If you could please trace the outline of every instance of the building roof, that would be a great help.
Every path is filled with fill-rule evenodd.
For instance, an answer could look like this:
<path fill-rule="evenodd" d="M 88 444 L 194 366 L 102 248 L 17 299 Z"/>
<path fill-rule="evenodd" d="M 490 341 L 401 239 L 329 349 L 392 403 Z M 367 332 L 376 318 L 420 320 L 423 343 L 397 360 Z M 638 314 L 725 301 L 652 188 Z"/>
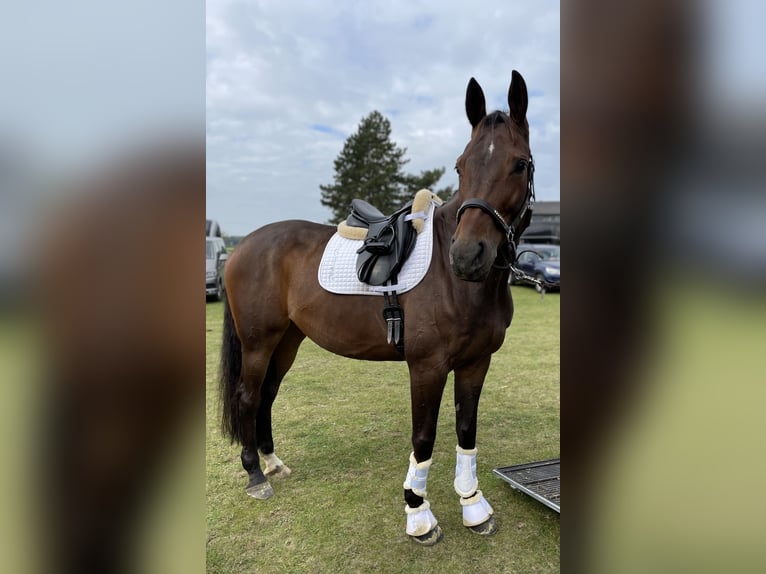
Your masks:
<path fill-rule="evenodd" d="M 533 214 L 536 215 L 560 215 L 560 201 L 535 201 L 534 205 Z"/>

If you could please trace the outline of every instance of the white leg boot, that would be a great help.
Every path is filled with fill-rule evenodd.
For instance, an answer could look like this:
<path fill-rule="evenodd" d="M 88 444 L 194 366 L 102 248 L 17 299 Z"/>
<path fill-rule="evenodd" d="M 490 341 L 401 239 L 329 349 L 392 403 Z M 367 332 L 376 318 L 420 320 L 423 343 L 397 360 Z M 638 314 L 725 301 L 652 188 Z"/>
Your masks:
<path fill-rule="evenodd" d="M 268 477 L 286 478 L 291 475 L 291 471 L 274 453 L 268 454 L 264 454 L 259 449 L 259 453 L 265 464 L 264 475 Z"/>
<path fill-rule="evenodd" d="M 470 497 L 475 493 L 478 487 L 478 482 L 476 470 L 476 459 L 477 449 L 464 450 L 459 446 L 456 447 L 457 455 L 457 461 L 456 465 L 454 486 L 456 493 L 462 497 Z"/>
<path fill-rule="evenodd" d="M 461 497 L 460 501 L 463 515 L 463 524 L 479 534 L 493 534 L 497 529 L 493 518 L 493 509 L 483 496 L 482 492 L 478 488 L 478 481 L 476 469 L 476 448 L 468 450 L 456 446 L 457 458 L 454 486 L 456 493 Z M 474 528 L 484 524 L 485 528 Z"/>
<path fill-rule="evenodd" d="M 423 536 L 435 528 L 438 524 L 436 519 L 430 509 L 430 502 L 424 501 L 422 505 L 417 508 L 411 508 L 405 504 L 405 510 L 407 517 L 407 522 L 406 533 L 410 536 Z"/>
<path fill-rule="evenodd" d="M 463 514 L 463 522 L 464 526 L 471 527 L 477 526 L 489 520 L 493 513 L 493 509 L 483 496 L 482 491 L 478 490 L 471 498 L 460 498 Z"/>
<path fill-rule="evenodd" d="M 415 460 L 414 452 L 410 454 L 408 471 L 403 486 L 406 489 L 410 489 L 417 495 L 424 498 L 427 496 L 427 480 L 430 467 L 432 463 L 432 458 L 419 463 Z"/>
<path fill-rule="evenodd" d="M 426 545 L 432 545 L 440 540 L 442 533 L 437 521 L 430 509 L 430 504 L 425 498 L 427 494 L 427 479 L 432 459 L 418 463 L 415 458 L 411 452 L 407 475 L 402 487 L 425 499 L 417 509 L 405 504 L 405 511 L 407 518 L 406 533 L 419 543 Z"/>

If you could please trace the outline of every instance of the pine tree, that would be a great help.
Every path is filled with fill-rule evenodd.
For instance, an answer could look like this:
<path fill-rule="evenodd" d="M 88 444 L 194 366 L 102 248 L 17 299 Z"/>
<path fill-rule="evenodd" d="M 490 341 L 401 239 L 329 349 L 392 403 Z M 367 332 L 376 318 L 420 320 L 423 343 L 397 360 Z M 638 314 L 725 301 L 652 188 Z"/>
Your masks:
<path fill-rule="evenodd" d="M 373 111 L 370 115 L 362 119 L 357 131 L 347 139 L 342 150 L 334 162 L 335 173 L 333 185 L 320 185 L 322 198 L 321 203 L 333 211 L 333 222 L 337 222 L 347 217 L 352 198 L 361 198 L 375 205 L 384 212 L 394 211 L 401 202 L 400 171 L 405 162 L 404 155 L 406 150 L 399 148 L 390 140 L 391 130 L 390 121 L 377 111 Z"/>
<path fill-rule="evenodd" d="M 444 168 L 424 171 L 418 176 L 405 174 L 401 169 L 409 161 L 405 158 L 406 148 L 401 148 L 391 141 L 391 123 L 380 112 L 375 111 L 362 119 L 356 132 L 347 139 L 340 153 L 334 162 L 335 173 L 333 184 L 320 185 L 322 205 L 330 208 L 333 214 L 331 222 L 336 223 L 346 218 L 349 212 L 352 199 L 359 198 L 368 201 L 385 213 L 391 213 L 411 199 L 416 191 L 424 187 L 431 189 L 444 174 Z M 452 192 L 449 187 L 440 192 Z"/>

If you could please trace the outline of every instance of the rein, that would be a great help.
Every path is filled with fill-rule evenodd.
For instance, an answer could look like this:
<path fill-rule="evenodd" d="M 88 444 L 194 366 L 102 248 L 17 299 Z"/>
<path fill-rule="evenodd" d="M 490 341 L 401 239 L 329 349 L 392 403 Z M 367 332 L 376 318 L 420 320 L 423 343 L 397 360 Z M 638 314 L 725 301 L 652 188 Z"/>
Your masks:
<path fill-rule="evenodd" d="M 517 213 L 510 225 L 506 223 L 499 211 L 488 202 L 482 199 L 475 198 L 464 201 L 457 211 L 456 221 L 459 225 L 462 215 L 467 209 L 474 208 L 479 209 L 488 214 L 503 233 L 508 250 L 508 255 L 506 263 L 499 266 L 493 263 L 493 267 L 501 269 L 509 269 L 513 272 L 522 273 L 514 267 L 517 259 L 516 229 L 528 211 L 532 212 L 535 198 L 534 187 L 534 161 L 530 155 L 527 166 L 527 173 L 528 177 L 526 192 L 522 207 Z"/>

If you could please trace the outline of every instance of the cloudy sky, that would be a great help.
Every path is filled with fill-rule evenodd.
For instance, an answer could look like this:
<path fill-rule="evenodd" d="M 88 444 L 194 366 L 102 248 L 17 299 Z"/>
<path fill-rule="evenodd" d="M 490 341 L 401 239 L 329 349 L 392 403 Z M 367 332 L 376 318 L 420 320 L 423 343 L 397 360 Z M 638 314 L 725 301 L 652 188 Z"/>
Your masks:
<path fill-rule="evenodd" d="M 207 216 L 219 221 L 225 233 L 241 236 L 269 222 L 294 218 L 325 222 L 331 215 L 320 203 L 319 185 L 333 181 L 333 162 L 347 138 L 370 111 L 379 110 L 391 121 L 393 141 L 407 150 L 409 173 L 443 166 L 448 169 L 438 186 L 457 183 L 452 167 L 467 142 L 470 128 L 464 113 L 465 88 L 471 75 L 484 87 L 488 108 L 507 109 L 507 92 L 512 69 L 520 71 L 528 84 L 531 145 L 536 163 L 537 200 L 559 200 L 559 2 L 547 0 L 535 2 L 491 0 L 473 4 L 451 0 L 433 1 L 408 0 L 324 2 L 297 1 L 208 0 L 206 18 Z"/>

